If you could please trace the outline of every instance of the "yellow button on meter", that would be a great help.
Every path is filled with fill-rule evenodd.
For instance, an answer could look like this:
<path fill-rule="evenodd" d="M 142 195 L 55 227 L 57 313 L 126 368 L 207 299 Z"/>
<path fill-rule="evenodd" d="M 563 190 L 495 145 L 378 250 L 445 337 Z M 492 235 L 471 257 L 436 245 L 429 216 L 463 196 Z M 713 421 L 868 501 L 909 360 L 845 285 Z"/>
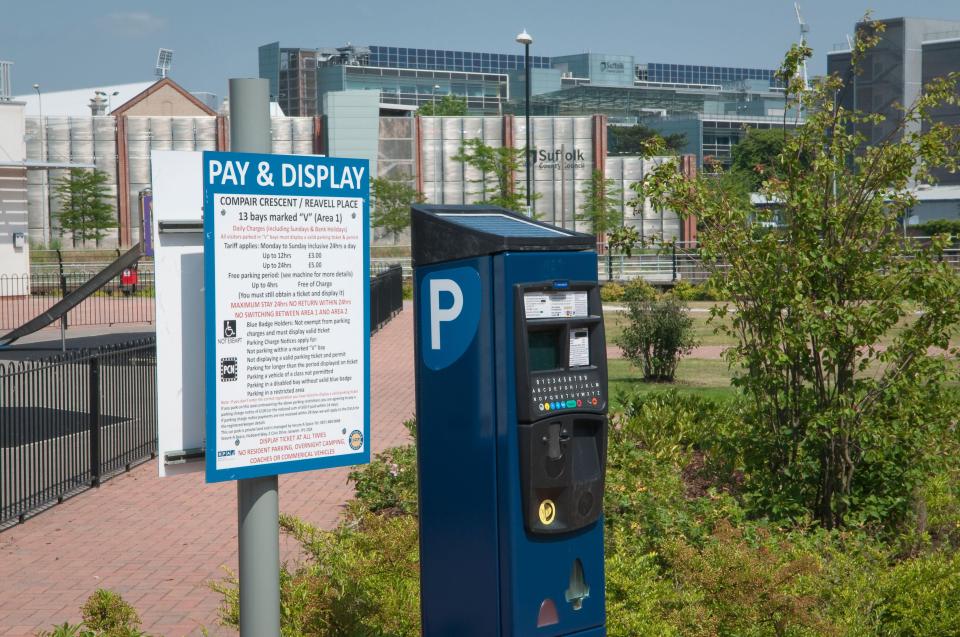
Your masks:
<path fill-rule="evenodd" d="M 543 525 L 548 526 L 554 521 L 556 514 L 556 508 L 554 502 L 547 498 L 540 503 L 538 513 L 540 521 Z"/>

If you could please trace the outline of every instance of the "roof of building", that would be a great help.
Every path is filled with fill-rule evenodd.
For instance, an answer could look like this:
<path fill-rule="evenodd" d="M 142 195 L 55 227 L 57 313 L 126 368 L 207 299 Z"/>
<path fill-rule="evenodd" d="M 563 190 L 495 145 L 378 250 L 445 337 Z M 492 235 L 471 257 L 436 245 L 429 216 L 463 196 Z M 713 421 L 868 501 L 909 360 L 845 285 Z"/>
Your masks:
<path fill-rule="evenodd" d="M 920 201 L 943 201 L 960 200 L 960 185 L 937 185 L 933 186 L 921 186 L 915 190 L 915 194 Z"/>
<path fill-rule="evenodd" d="M 216 115 L 210 108 L 177 84 L 168 78 L 160 80 L 113 85 L 107 85 L 60 91 L 46 92 L 42 90 L 39 99 L 36 92 L 14 96 L 13 100 L 25 102 L 25 117 L 40 117 L 40 105 L 42 104 L 43 117 L 91 117 L 90 102 L 99 90 L 109 97 L 109 104 L 112 108 L 113 114 L 119 114 L 121 108 L 130 105 L 133 100 L 145 97 L 144 93 L 151 90 L 155 91 L 166 81 L 211 115 Z"/>
<path fill-rule="evenodd" d="M 91 111 L 89 106 L 90 100 L 94 98 L 96 91 L 101 91 L 110 97 L 110 104 L 115 110 L 122 104 L 153 85 L 154 81 L 92 87 L 61 91 L 46 92 L 41 89 L 41 99 L 36 92 L 15 96 L 14 99 L 26 103 L 25 112 L 26 117 L 36 117 L 40 115 L 40 105 L 42 101 L 43 117 L 91 117 Z M 119 94 L 113 96 L 114 91 Z"/>
<path fill-rule="evenodd" d="M 113 109 L 111 114 L 119 116 L 125 113 L 157 92 L 168 86 L 181 95 L 187 100 L 206 114 L 214 117 L 217 113 L 204 103 L 192 95 L 186 90 L 169 78 L 164 78 L 152 83 L 141 91 L 121 104 L 121 105 Z"/>

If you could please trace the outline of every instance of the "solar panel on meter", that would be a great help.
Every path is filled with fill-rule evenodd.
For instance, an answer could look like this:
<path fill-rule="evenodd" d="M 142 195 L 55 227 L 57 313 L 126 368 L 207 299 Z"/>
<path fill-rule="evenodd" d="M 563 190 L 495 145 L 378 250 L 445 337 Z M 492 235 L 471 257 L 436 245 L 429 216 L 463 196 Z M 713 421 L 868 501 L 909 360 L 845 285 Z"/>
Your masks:
<path fill-rule="evenodd" d="M 546 227 L 498 213 L 490 214 L 462 213 L 438 213 L 438 216 L 456 224 L 478 231 L 500 236 L 519 237 L 541 237 L 570 236 L 570 232 Z"/>

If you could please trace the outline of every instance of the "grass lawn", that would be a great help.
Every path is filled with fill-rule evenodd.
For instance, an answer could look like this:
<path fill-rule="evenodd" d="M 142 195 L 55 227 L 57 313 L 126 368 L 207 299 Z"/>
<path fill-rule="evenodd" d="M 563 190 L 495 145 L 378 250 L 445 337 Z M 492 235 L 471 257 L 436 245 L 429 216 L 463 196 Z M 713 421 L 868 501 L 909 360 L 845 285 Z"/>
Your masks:
<path fill-rule="evenodd" d="M 721 333 L 715 333 L 715 329 L 721 325 L 720 319 L 710 320 L 709 308 L 719 304 L 712 302 L 689 302 L 688 306 L 694 311 L 690 315 L 693 321 L 694 333 L 700 345 L 735 345 L 735 340 Z M 627 319 L 625 313 L 616 311 L 605 311 L 604 317 L 607 342 L 612 345 L 620 334 Z M 897 325 L 890 329 L 879 342 L 883 344 L 890 344 L 909 325 L 918 319 L 918 315 L 910 314 L 899 321 Z M 951 340 L 951 345 L 956 346 L 959 341 L 957 334 Z"/>
<path fill-rule="evenodd" d="M 609 390 L 613 409 L 619 408 L 619 395 L 629 392 L 645 393 L 675 389 L 679 392 L 713 398 L 732 398 L 735 390 L 730 386 L 730 373 L 725 361 L 689 358 L 683 358 L 679 363 L 675 383 L 650 383 L 642 381 L 642 372 L 635 368 L 626 359 L 609 359 L 608 364 Z"/>
<path fill-rule="evenodd" d="M 711 317 L 707 311 L 697 311 L 690 314 L 693 321 L 694 332 L 700 345 L 731 345 L 735 342 L 723 334 L 715 334 L 714 330 L 720 324 L 718 320 L 708 321 Z M 609 344 L 615 344 L 615 338 L 619 336 L 627 320 L 624 313 L 607 311 L 604 316 L 606 339 Z M 700 303 L 690 303 L 692 308 L 702 309 L 706 310 L 712 303 Z"/>

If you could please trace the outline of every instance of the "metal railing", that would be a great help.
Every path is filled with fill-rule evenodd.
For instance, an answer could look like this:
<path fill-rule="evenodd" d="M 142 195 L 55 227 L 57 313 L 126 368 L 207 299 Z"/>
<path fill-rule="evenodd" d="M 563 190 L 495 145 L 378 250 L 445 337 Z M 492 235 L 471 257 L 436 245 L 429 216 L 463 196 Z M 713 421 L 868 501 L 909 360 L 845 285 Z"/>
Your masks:
<path fill-rule="evenodd" d="M 157 447 L 156 362 L 155 338 L 85 351 L 80 351 L 38 361 L 0 363 L 0 529 L 85 489 L 96 486 L 109 477 L 155 455 Z"/>
<path fill-rule="evenodd" d="M 399 263 L 388 267 L 379 267 L 377 274 L 371 276 L 370 283 L 370 319 L 371 333 L 375 333 L 394 316 L 402 310 L 403 300 L 403 272 Z M 371 271 L 375 271 L 372 266 Z"/>
<path fill-rule="evenodd" d="M 27 275 L 0 275 L 0 330 L 14 329 L 51 308 L 67 294 L 80 286 L 90 278 L 91 272 L 65 270 L 61 273 L 49 272 L 38 272 Z M 108 325 L 126 323 L 152 323 L 154 319 L 154 279 L 152 271 L 138 272 L 138 282 L 132 286 L 122 284 L 120 277 L 116 277 L 95 293 L 84 300 L 67 314 L 67 326 L 98 325 Z"/>
<path fill-rule="evenodd" d="M 601 281 L 612 280 L 627 280 L 642 278 L 652 284 L 670 285 L 683 281 L 693 284 L 699 284 L 706 280 L 714 270 L 722 270 L 728 266 L 720 263 L 709 264 L 705 263 L 699 252 L 699 246 L 692 244 L 663 245 L 659 248 L 639 251 L 630 256 L 616 254 L 609 258 L 605 255 L 598 256 L 598 275 Z M 942 260 L 960 272 L 960 246 L 944 249 Z M 914 252 L 903 252 L 903 259 L 914 259 Z M 928 241 L 929 237 L 912 237 L 921 242 Z"/>

